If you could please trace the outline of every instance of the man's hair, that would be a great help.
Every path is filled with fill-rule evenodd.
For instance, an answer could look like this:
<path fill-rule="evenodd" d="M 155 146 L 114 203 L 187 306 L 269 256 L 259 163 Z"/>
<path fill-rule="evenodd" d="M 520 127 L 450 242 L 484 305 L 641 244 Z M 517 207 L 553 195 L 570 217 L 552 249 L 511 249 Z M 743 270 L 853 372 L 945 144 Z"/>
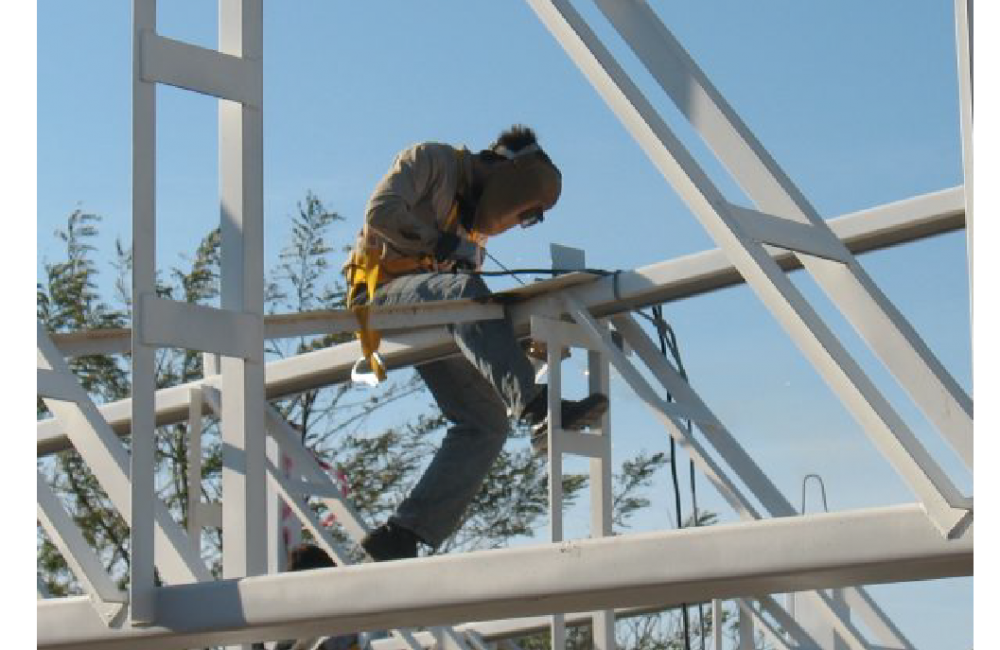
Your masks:
<path fill-rule="evenodd" d="M 534 131 L 529 127 L 522 124 L 515 124 L 510 127 L 502 131 L 495 141 L 491 144 L 488 152 L 497 156 L 496 150 L 501 147 L 505 147 L 511 152 L 515 153 L 526 147 L 537 143 L 537 137 Z M 539 150 L 538 154 L 551 164 L 551 159 L 543 151 Z"/>
<path fill-rule="evenodd" d="M 320 568 L 334 567 L 337 565 L 324 550 L 315 545 L 307 543 L 303 543 L 291 550 L 290 554 L 289 567 L 289 571 L 296 571 Z"/>
<path fill-rule="evenodd" d="M 494 150 L 503 145 L 512 152 L 516 152 L 530 145 L 537 143 L 537 136 L 531 128 L 521 124 L 515 124 L 501 132 L 490 148 Z"/>

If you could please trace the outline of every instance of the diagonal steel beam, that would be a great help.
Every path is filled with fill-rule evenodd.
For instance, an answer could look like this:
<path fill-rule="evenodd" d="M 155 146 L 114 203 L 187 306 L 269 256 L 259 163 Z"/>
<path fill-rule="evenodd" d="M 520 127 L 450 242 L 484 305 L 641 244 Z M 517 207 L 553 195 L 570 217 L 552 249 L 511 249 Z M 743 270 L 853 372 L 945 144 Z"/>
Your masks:
<path fill-rule="evenodd" d="M 971 506 L 819 314 L 766 251 L 762 244 L 748 237 L 740 221 L 716 185 L 581 16 L 567 0 L 527 0 L 535 12 L 705 228 L 735 264 L 760 299 L 886 457 L 927 507 L 928 514 L 945 535 L 953 535 L 971 519 Z M 867 282 L 861 268 L 811 257 L 802 262 L 838 304 L 866 340 L 873 331 L 880 335 L 867 342 L 885 362 L 899 352 L 898 364 L 889 364 L 898 378 L 900 366 L 910 368 L 921 380 L 906 377 L 901 381 L 926 412 L 928 395 L 940 397 L 930 415 L 961 454 L 971 438 L 971 401 L 962 402 L 963 392 L 931 355 L 922 355 L 918 338 L 873 284 Z M 793 220 L 813 224 L 818 233 L 827 228 L 823 221 L 805 209 L 806 204 L 787 196 L 794 188 L 782 184 L 774 169 L 767 168 L 771 181 L 776 181 L 785 199 L 802 210 L 789 213 Z M 933 416 L 943 414 L 950 426 L 942 426 Z M 924 392 L 928 381 L 944 390 Z"/>

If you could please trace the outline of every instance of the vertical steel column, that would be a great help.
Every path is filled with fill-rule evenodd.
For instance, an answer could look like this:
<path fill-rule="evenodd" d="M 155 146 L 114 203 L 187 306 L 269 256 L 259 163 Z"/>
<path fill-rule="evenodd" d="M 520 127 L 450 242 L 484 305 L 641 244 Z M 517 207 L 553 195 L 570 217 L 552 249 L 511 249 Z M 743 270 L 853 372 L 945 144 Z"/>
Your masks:
<path fill-rule="evenodd" d="M 142 34 L 156 32 L 156 0 L 133 0 L 132 8 L 132 312 L 131 371 L 132 388 L 131 411 L 130 497 L 130 619 L 133 624 L 151 624 L 155 619 L 154 547 L 155 449 L 155 348 L 142 344 L 141 306 L 146 296 L 155 296 L 155 189 L 155 137 L 156 97 L 155 84 L 142 79 Z"/>
<path fill-rule="evenodd" d="M 721 650 L 723 643 L 723 627 L 722 622 L 723 614 L 722 601 L 718 599 L 712 599 L 712 620 L 713 650 Z"/>
<path fill-rule="evenodd" d="M 202 428 L 203 406 L 204 402 L 201 388 L 195 388 L 190 391 L 188 430 L 187 464 L 188 468 L 188 527 L 188 535 L 194 550 L 199 556 L 201 552 L 202 527 L 201 514 L 202 452 Z"/>
<path fill-rule="evenodd" d="M 973 166 L 973 0 L 955 0 L 956 44 L 957 55 L 959 102 L 962 141 L 966 224 L 970 305 L 970 326 L 971 322 L 973 299 Z"/>
<path fill-rule="evenodd" d="M 550 530 L 550 542 L 562 542 L 564 534 L 563 527 L 562 453 L 554 434 L 562 429 L 561 412 L 562 379 L 561 366 L 563 345 L 557 337 L 547 340 L 548 388 L 548 439 Z M 565 618 L 564 614 L 554 614 L 551 621 L 551 650 L 564 650 L 566 641 Z"/>
<path fill-rule="evenodd" d="M 591 536 L 595 538 L 612 535 L 612 469 L 610 435 L 610 412 L 606 412 L 601 419 L 598 429 L 592 433 L 602 436 L 605 440 L 605 454 L 600 457 L 591 457 L 590 464 Z M 615 618 L 613 609 L 594 612 L 592 619 L 592 630 L 593 646 L 595 650 L 616 650 L 615 631 Z M 590 394 L 600 393 L 606 396 L 610 396 L 610 381 L 609 362 L 606 356 L 597 350 L 588 350 L 588 381 Z"/>
<path fill-rule="evenodd" d="M 266 491 L 264 415 L 264 367 L 262 361 L 229 357 L 222 357 L 223 517 L 224 548 L 223 557 L 223 575 L 227 578 L 261 574 L 267 569 Z M 221 305 L 223 309 L 263 316 L 262 124 L 261 99 L 259 95 L 252 106 L 225 100 L 219 100 L 219 163 L 221 208 L 222 272 Z M 262 72 L 262 0 L 219 0 L 219 51 L 252 62 L 258 75 Z M 257 343 L 263 359 L 263 338 L 262 333 Z"/>
<path fill-rule="evenodd" d="M 610 366 L 608 344 L 599 338 L 589 338 L 581 332 L 580 325 L 533 315 L 531 319 L 531 334 L 534 339 L 546 343 L 548 371 L 548 428 L 549 494 L 551 542 L 564 541 L 562 480 L 563 454 L 573 454 L 588 457 L 590 461 L 591 494 L 591 537 L 604 537 L 612 534 L 612 487 L 610 426 L 610 417 L 606 413 L 590 433 L 563 430 L 561 421 L 562 399 L 562 366 L 563 349 L 567 347 L 588 349 L 588 386 L 590 393 L 608 394 Z M 598 650 L 611 650 L 615 648 L 614 612 L 610 609 L 591 613 L 593 646 Z M 552 647 L 557 650 L 565 647 L 565 618 L 562 613 L 552 616 Z M 605 322 L 593 326 L 610 336 Z"/>

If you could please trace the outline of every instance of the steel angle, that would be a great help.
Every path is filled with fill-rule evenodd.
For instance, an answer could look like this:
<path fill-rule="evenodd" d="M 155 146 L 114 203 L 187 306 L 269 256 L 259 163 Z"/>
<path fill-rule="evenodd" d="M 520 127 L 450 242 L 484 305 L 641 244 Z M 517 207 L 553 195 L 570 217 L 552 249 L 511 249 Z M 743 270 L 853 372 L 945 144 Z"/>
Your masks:
<path fill-rule="evenodd" d="M 267 405 L 265 409 L 267 433 L 278 443 L 280 450 L 291 458 L 297 470 L 305 475 L 311 487 L 321 487 L 323 494 L 319 495 L 324 503 L 334 514 L 339 522 L 357 544 L 369 531 L 368 526 L 331 478 L 320 466 L 316 458 L 306 448 L 286 420 L 272 406 Z"/>
<path fill-rule="evenodd" d="M 142 30 L 141 69 L 142 81 L 161 83 L 258 108 L 262 105 L 262 74 L 259 61 L 253 61 L 161 36 L 150 30 Z"/>
<path fill-rule="evenodd" d="M 734 204 L 729 204 L 728 209 L 741 229 L 749 236 L 760 243 L 847 264 L 853 257 L 844 244 L 826 227 L 821 228 L 811 224 L 772 215 Z"/>
<path fill-rule="evenodd" d="M 235 357 L 263 363 L 263 322 L 259 314 L 219 309 L 146 295 L 139 302 L 139 322 L 140 337 L 144 345 L 163 347 L 172 347 L 217 353 L 229 357 Z"/>
<path fill-rule="evenodd" d="M 305 500 L 297 492 L 295 486 L 291 485 L 269 459 L 267 463 L 267 474 L 268 480 L 278 492 L 281 497 L 292 510 L 301 523 L 307 528 L 314 537 L 319 545 L 341 566 L 346 566 L 352 564 L 349 553 L 344 549 L 316 519 L 314 513 Z"/>
<path fill-rule="evenodd" d="M 99 604 L 106 605 L 113 604 L 124 605 L 128 599 L 126 594 L 118 588 L 107 573 L 101 561 L 87 543 L 81 531 L 63 507 L 58 498 L 40 473 L 37 473 L 37 518 L 53 543 L 57 547 L 73 573 L 85 587 L 87 591 Z"/>
<path fill-rule="evenodd" d="M 597 433 L 586 433 L 569 430 L 561 429 L 552 432 L 548 443 L 554 446 L 556 453 L 570 454 L 585 457 L 599 459 L 607 458 L 610 453 L 610 441 L 607 436 Z"/>
<path fill-rule="evenodd" d="M 38 368 L 37 373 L 37 393 L 39 397 L 66 402 L 77 402 L 81 399 L 89 399 L 78 383 L 74 375 L 67 375 L 48 369 Z"/>

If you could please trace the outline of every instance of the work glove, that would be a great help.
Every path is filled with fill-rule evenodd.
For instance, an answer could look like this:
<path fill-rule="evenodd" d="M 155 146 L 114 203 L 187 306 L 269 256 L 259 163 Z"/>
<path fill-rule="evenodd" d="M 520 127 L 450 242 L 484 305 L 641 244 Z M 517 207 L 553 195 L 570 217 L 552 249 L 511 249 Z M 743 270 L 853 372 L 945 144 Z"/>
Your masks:
<path fill-rule="evenodd" d="M 482 264 L 483 249 L 474 242 L 452 233 L 442 233 L 435 247 L 434 256 L 438 262 L 454 261 L 459 268 L 476 269 Z"/>

